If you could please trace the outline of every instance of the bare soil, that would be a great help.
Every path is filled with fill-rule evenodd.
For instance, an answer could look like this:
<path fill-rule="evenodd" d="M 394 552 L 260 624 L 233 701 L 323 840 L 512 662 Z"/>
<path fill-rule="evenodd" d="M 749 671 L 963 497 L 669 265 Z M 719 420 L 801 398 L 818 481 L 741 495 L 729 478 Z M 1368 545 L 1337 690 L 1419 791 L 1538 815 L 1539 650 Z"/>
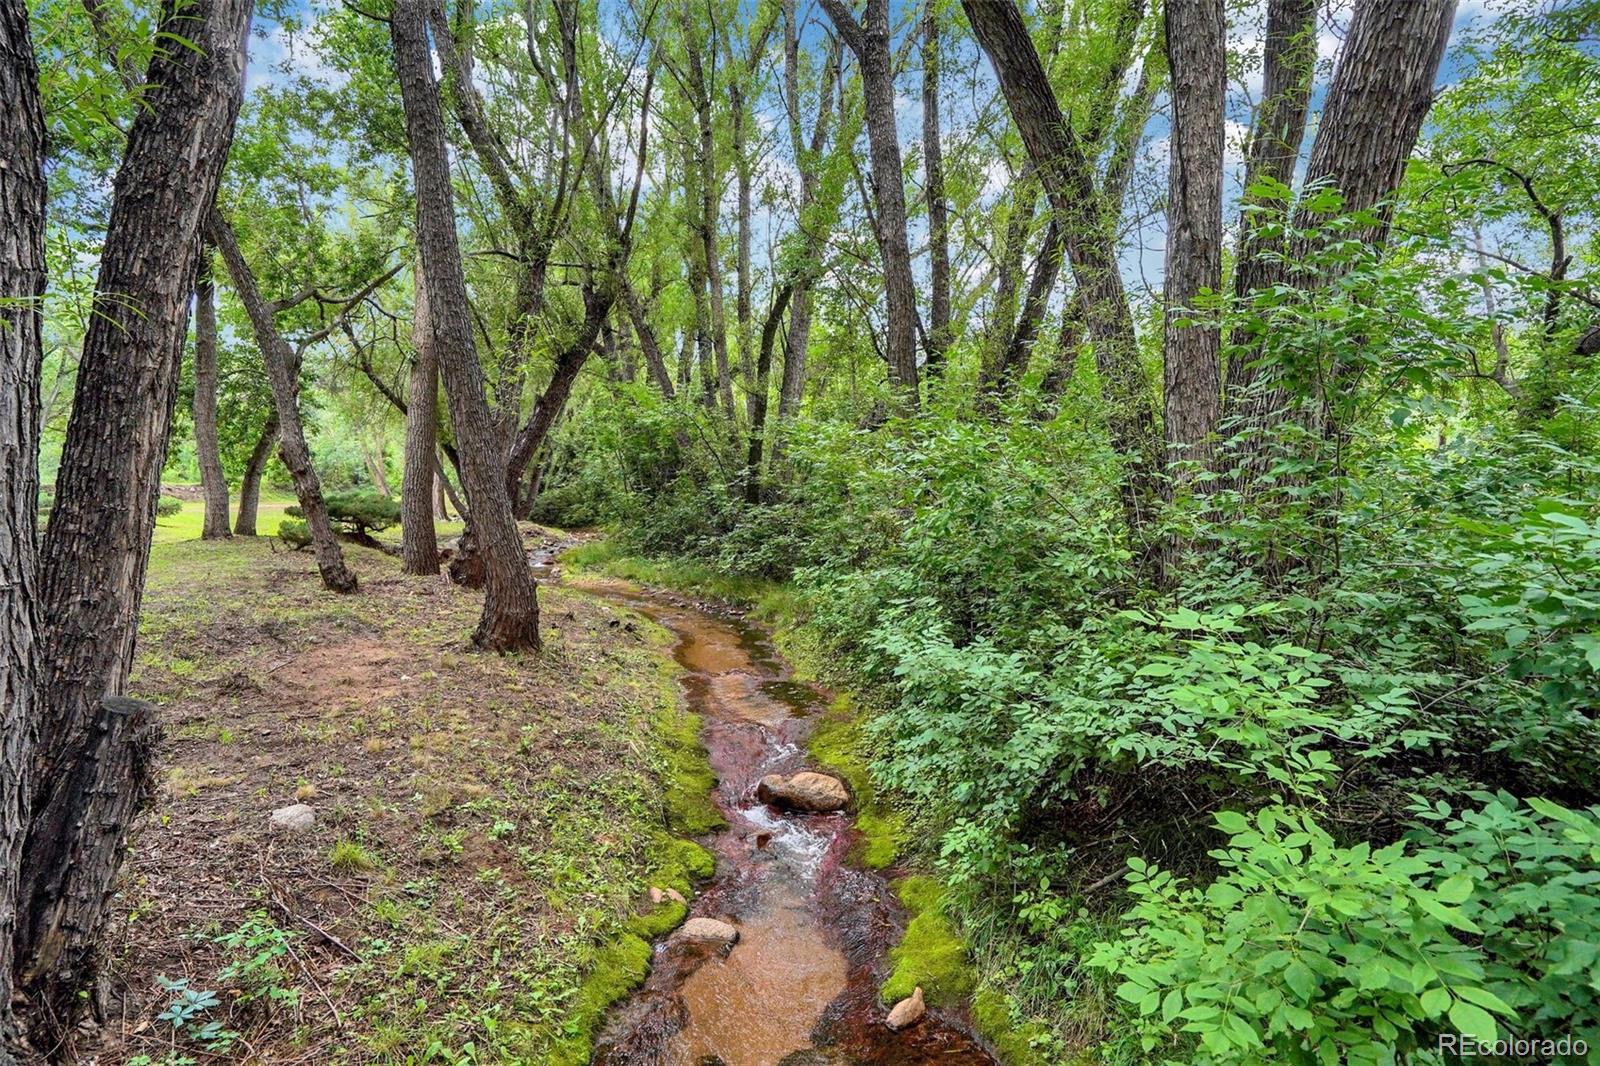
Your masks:
<path fill-rule="evenodd" d="M 354 597 L 323 592 L 309 554 L 286 552 L 265 539 L 159 544 L 153 556 L 137 670 L 129 692 L 162 705 L 166 732 L 152 807 L 134 833 L 110 929 L 100 1005 L 105 1025 L 84 1037 L 81 1061 L 106 1063 L 543 1061 L 540 1051 L 562 1036 L 563 1007 L 600 949 L 635 909 L 664 828 L 650 722 L 676 691 L 663 659 L 664 632 L 576 590 L 541 589 L 545 654 L 507 657 L 475 654 L 466 646 L 482 597 L 438 579 L 402 576 L 395 560 L 377 551 L 346 547 L 362 586 Z M 269 829 L 269 812 L 298 801 L 315 808 L 316 827 L 300 835 Z M 217 997 L 180 1028 L 158 1016 L 185 998 L 182 986 Z"/>

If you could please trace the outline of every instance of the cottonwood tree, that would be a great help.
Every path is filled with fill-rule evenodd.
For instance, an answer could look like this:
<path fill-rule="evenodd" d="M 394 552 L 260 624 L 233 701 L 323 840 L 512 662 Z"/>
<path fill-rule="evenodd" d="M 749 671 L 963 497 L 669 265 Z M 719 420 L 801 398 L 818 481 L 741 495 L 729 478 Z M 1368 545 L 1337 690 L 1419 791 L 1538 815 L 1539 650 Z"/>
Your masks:
<path fill-rule="evenodd" d="M 1042 182 L 1071 264 L 1080 298 L 1082 317 L 1094 349 L 1112 442 L 1126 458 L 1128 473 L 1121 486 L 1121 500 L 1127 527 L 1137 542 L 1152 516 L 1163 456 L 1160 438 L 1156 430 L 1149 384 L 1139 358 L 1132 317 L 1120 275 L 1112 227 L 1107 222 L 1093 168 L 1075 131 L 1065 119 L 1035 45 L 1013 0 L 963 0 L 963 7 L 981 47 L 994 66 L 1013 119 Z"/>
<path fill-rule="evenodd" d="M 300 371 L 306 350 L 328 337 L 338 328 L 338 317 L 292 347 L 275 324 L 278 307 L 265 298 L 229 221 L 215 208 L 207 218 L 207 235 L 220 252 L 234 283 L 234 290 L 249 319 L 271 383 L 278 431 L 279 453 L 289 473 L 312 540 L 313 549 L 323 585 L 332 592 L 347 593 L 358 591 L 358 579 L 346 564 L 323 499 L 320 480 L 314 466 L 299 409 Z M 343 303 L 340 317 L 399 271 L 397 266 Z"/>
<path fill-rule="evenodd" d="M 427 18 L 423 0 L 398 0 L 391 15 L 390 30 L 408 134 L 416 202 L 416 237 L 438 360 L 460 448 L 474 534 L 481 544 L 485 575 L 485 603 L 472 641 L 485 650 L 507 651 L 540 647 L 536 591 L 513 516 L 499 440 L 485 393 L 483 371 L 478 359 L 456 229 L 447 144 L 439 94 L 427 39 Z"/>
<path fill-rule="evenodd" d="M 1356 236 L 1377 247 L 1385 243 L 1388 227 L 1387 199 L 1396 191 L 1435 94 L 1434 83 L 1447 45 L 1455 11 L 1455 0 L 1362 0 L 1356 6 L 1324 104 L 1306 168 L 1304 190 L 1336 190 L 1345 214 L 1378 211 L 1376 222 Z M 1269 468 L 1273 430 L 1290 416 L 1295 397 L 1313 384 L 1292 378 L 1294 368 L 1266 364 L 1258 340 L 1231 355 L 1225 414 L 1243 452 L 1224 459 L 1242 491 L 1251 492 Z M 1251 240 L 1237 270 L 1265 288 L 1288 279 L 1290 263 L 1305 263 L 1314 253 L 1319 214 L 1314 197 L 1301 197 L 1284 241 Z M 1264 106 L 1257 115 L 1265 167 L 1281 167 L 1299 153 L 1298 136 L 1304 124 L 1295 120 L 1301 76 L 1293 70 L 1296 10 L 1283 10 L 1279 16 L 1286 29 L 1279 61 L 1283 66 L 1283 107 Z M 1333 431 L 1329 410 L 1345 371 L 1336 366 L 1326 381 L 1307 428 L 1318 434 Z M 1303 281 L 1313 288 L 1328 285 L 1341 271 L 1337 265 Z M 1287 138 L 1296 137 L 1291 155 Z"/>
<path fill-rule="evenodd" d="M 439 571 L 438 547 L 433 517 L 433 489 L 436 478 L 438 364 L 426 287 L 419 262 L 414 270 L 413 357 L 408 378 L 402 489 L 402 560 L 406 573 L 435 576 Z"/>
<path fill-rule="evenodd" d="M 248 0 L 193 0 L 162 6 L 159 39 L 116 177 L 91 318 L 85 335 L 70 420 L 40 561 L 39 638 L 45 662 L 34 715 L 39 731 L 39 754 L 17 903 L 14 966 L 34 1045 L 60 1057 L 94 964 L 97 938 L 130 819 L 146 792 L 155 726 L 149 706 L 121 699 L 131 667 L 137 620 L 199 254 L 202 217 L 215 193 L 241 100 Z M 14 51 L 6 59 L 19 83 L 29 75 Z"/>
<path fill-rule="evenodd" d="M 842 0 L 820 0 L 823 8 L 860 68 L 870 155 L 874 213 L 873 224 L 880 252 L 886 309 L 884 355 L 899 404 L 914 410 L 919 402 L 916 339 L 917 310 L 907 225 L 907 210 L 896 118 L 896 97 L 888 0 L 868 0 L 859 21 Z"/>
<path fill-rule="evenodd" d="M 1226 54 L 1226 24 L 1222 0 L 1164 0 L 1165 33 L 1172 104 L 1164 283 L 1164 430 L 1169 484 L 1186 481 L 1208 465 L 1211 441 L 1222 408 L 1219 309 L 1200 307 L 1201 299 L 1221 291 L 1222 251 L 1222 204 Z"/>
<path fill-rule="evenodd" d="M 218 334 L 210 248 L 204 248 L 195 286 L 194 367 L 194 391 L 192 407 L 196 455 L 201 477 L 205 508 L 202 539 L 217 539 L 231 537 L 228 488 L 223 468 L 218 432 Z"/>
<path fill-rule="evenodd" d="M 0 0 L 0 121 L 0 510 L 0 692 L 0 1063 L 10 1063 L 16 1035 L 11 1014 L 19 872 L 31 807 L 32 775 L 38 726 L 40 673 L 36 516 L 38 507 L 39 393 L 43 358 L 41 305 L 47 282 L 45 254 L 45 176 L 46 132 L 27 6 L 20 0 Z"/>

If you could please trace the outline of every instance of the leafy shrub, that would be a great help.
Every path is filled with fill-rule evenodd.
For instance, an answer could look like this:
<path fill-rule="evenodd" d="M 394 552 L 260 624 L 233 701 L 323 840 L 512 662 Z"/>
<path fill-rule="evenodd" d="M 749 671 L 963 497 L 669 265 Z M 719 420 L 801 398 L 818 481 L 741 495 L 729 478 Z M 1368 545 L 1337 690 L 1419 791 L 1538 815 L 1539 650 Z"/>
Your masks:
<path fill-rule="evenodd" d="M 370 539 L 370 533 L 385 530 L 400 521 L 400 503 L 377 491 L 357 489 L 327 493 L 323 499 L 331 521 L 338 530 L 361 540 Z M 299 505 L 290 505 L 284 512 L 293 518 L 303 519 L 304 514 Z"/>
<path fill-rule="evenodd" d="M 286 518 L 280 522 L 277 531 L 277 537 L 294 550 L 300 550 L 309 546 L 313 542 L 308 525 L 305 521 L 292 518 Z"/>
<path fill-rule="evenodd" d="M 1568 1033 L 1585 1038 L 1600 1055 L 1600 904 L 1592 888 L 1600 879 L 1600 807 L 1579 813 L 1536 798 L 1524 806 L 1508 795 L 1477 794 L 1481 809 L 1454 816 L 1443 802 L 1419 809 L 1440 827 L 1377 849 L 1365 843 L 1340 847 L 1307 812 L 1279 807 L 1261 810 L 1253 821 L 1233 811 L 1215 817 L 1230 843 L 1212 853 L 1223 872 L 1209 885 L 1198 887 L 1133 857 L 1128 878 L 1134 901 L 1122 938 L 1099 943 L 1088 962 L 1124 979 L 1116 994 L 1134 1009 L 1137 1038 L 1145 1053 L 1160 1046 L 1195 1063 L 1391 1062 L 1447 1031 L 1492 1042 L 1507 1028 L 1538 1034 Z"/>
<path fill-rule="evenodd" d="M 156 507 L 156 516 L 161 517 L 172 517 L 178 515 L 183 510 L 183 501 L 175 497 L 159 496 Z"/>

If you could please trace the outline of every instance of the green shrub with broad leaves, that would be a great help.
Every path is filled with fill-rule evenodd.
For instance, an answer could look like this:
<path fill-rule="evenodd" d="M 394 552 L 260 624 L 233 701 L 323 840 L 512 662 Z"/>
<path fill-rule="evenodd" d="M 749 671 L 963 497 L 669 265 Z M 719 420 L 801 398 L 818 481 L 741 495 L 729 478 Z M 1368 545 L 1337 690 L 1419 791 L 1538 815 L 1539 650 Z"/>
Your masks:
<path fill-rule="evenodd" d="M 1545 800 L 1478 794 L 1479 809 L 1454 814 L 1444 802 L 1420 805 L 1419 814 L 1437 827 L 1377 849 L 1365 843 L 1342 847 L 1307 811 L 1272 806 L 1248 817 L 1225 811 L 1214 820 L 1229 842 L 1212 853 L 1220 873 L 1208 884 L 1195 884 L 1133 857 L 1127 882 L 1135 904 L 1124 916 L 1124 935 L 1098 944 L 1087 961 L 1120 979 L 1115 995 L 1131 1006 L 1139 1050 L 1181 1063 L 1390 1063 L 1436 1047 L 1439 1033 L 1455 1033 L 1489 1043 L 1508 1034 L 1582 1037 L 1600 1062 L 1600 896 L 1600 809 L 1575 812 Z"/>

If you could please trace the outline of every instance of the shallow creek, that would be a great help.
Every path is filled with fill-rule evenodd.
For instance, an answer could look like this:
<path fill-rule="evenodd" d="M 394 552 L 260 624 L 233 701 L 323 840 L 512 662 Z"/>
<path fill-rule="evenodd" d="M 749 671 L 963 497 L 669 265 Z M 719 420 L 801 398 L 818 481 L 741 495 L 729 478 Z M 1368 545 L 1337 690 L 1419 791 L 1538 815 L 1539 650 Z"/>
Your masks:
<path fill-rule="evenodd" d="M 885 878 L 854 866 L 847 860 L 856 836 L 849 814 L 794 814 L 760 803 L 755 792 L 761 776 L 808 768 L 804 747 L 813 714 L 825 707 L 827 692 L 794 679 L 761 630 L 739 617 L 614 581 L 584 581 L 581 587 L 647 616 L 674 633 L 686 698 L 703 722 L 702 739 L 719 782 L 713 795 L 729 826 L 706 843 L 718 858 L 715 879 L 692 901 L 689 913 L 735 924 L 741 938 L 729 951 L 668 936 L 655 945 L 651 976 L 639 992 L 615 1012 L 599 1041 L 594 1066 L 876 1066 L 880 1064 L 990 1066 L 997 1060 L 963 1028 L 963 1016 L 931 1011 L 910 1029 L 890 1032 L 877 989 L 889 970 L 884 956 L 903 930 L 904 917 Z M 553 569 L 546 559 L 536 569 L 549 581 Z"/>

